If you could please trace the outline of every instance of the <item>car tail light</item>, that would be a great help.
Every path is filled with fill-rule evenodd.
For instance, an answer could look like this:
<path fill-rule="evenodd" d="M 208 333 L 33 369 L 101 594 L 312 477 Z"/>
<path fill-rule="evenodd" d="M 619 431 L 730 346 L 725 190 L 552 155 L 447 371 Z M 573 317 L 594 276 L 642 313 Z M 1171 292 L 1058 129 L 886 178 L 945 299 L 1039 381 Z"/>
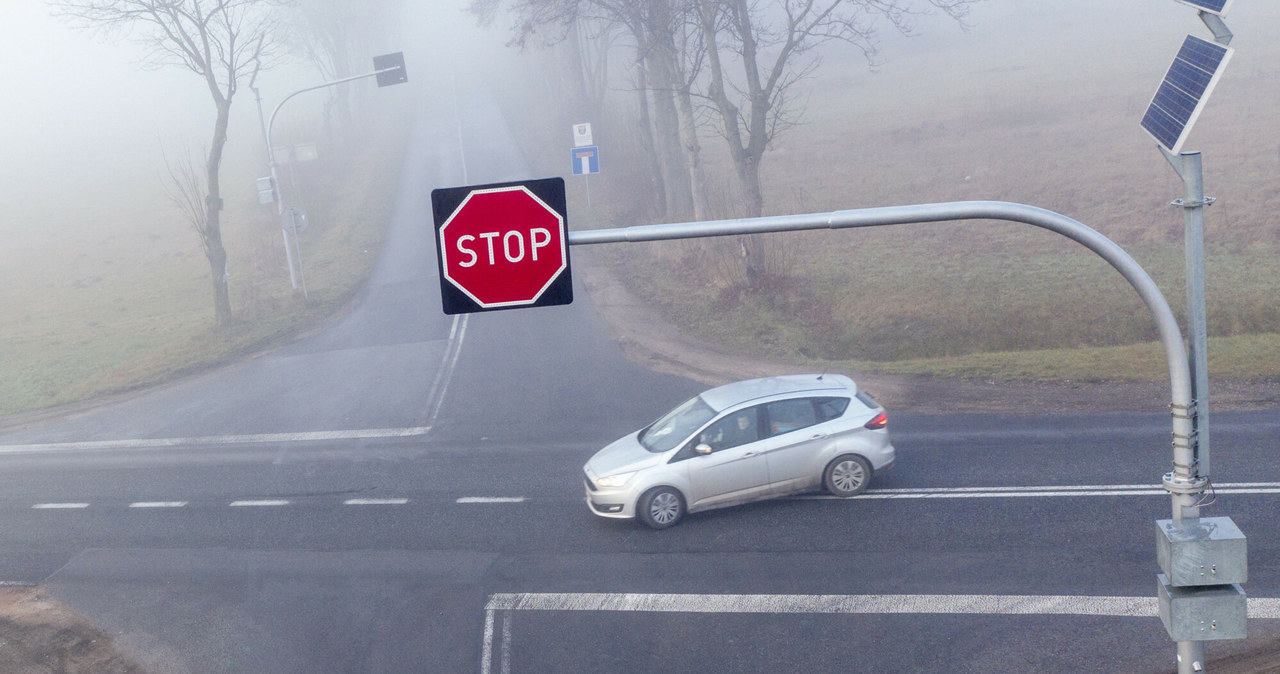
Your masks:
<path fill-rule="evenodd" d="M 882 411 L 865 424 L 864 423 L 864 428 L 874 430 L 884 429 L 887 425 L 887 413 Z"/>

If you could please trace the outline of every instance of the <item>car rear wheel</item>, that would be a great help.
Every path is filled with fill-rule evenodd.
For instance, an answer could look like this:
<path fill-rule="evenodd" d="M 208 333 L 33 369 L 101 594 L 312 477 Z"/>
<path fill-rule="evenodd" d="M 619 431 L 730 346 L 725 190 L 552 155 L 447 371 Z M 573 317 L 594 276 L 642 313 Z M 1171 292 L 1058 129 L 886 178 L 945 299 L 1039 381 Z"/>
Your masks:
<path fill-rule="evenodd" d="M 824 485 L 829 492 L 838 497 L 849 497 L 854 496 L 864 491 L 869 483 L 871 476 L 871 468 L 868 462 L 862 457 L 850 454 L 838 457 L 829 464 L 824 473 Z"/>
<path fill-rule="evenodd" d="M 638 502 L 637 513 L 644 523 L 653 529 L 664 529 L 675 525 L 681 520 L 685 512 L 685 506 L 682 496 L 674 489 L 670 487 L 657 487 L 645 493 Z"/>

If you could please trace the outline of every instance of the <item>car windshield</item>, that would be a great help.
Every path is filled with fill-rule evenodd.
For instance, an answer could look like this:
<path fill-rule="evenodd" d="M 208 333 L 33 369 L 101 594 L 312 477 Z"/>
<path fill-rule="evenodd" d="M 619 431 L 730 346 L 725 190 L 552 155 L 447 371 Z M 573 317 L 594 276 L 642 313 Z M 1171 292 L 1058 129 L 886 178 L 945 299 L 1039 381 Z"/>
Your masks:
<path fill-rule="evenodd" d="M 714 416 L 714 411 L 699 397 L 695 397 L 671 411 L 640 433 L 639 441 L 649 451 L 655 453 L 665 452 L 675 447 Z"/>

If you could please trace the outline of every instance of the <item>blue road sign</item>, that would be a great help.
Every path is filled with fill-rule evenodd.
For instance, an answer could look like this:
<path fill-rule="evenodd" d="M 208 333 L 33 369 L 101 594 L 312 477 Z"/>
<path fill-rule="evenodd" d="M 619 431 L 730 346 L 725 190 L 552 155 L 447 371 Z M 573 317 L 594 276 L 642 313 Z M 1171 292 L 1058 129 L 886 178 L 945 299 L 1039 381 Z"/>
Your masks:
<path fill-rule="evenodd" d="M 597 146 L 576 147 L 571 150 L 571 155 L 573 174 L 578 175 L 594 174 L 599 173 L 599 152 Z"/>

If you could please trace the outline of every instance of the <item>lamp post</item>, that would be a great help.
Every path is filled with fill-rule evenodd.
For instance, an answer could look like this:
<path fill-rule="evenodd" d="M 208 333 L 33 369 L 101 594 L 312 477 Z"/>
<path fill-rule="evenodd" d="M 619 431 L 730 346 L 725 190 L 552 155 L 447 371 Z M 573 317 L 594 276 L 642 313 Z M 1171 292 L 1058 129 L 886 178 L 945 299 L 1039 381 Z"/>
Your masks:
<path fill-rule="evenodd" d="M 287 95 L 276 105 L 263 129 L 270 170 L 271 194 L 283 224 L 285 220 L 286 208 L 278 175 L 278 167 L 271 138 L 275 119 L 283 105 L 295 96 L 305 92 L 326 88 L 361 79 L 376 77 L 378 86 L 382 87 L 407 82 L 407 77 L 403 53 L 397 52 L 373 57 L 373 72 L 343 78 L 300 89 Z M 301 253 L 298 237 L 300 210 L 289 206 L 289 226 L 282 227 L 291 279 L 294 289 L 298 288 L 298 278 L 301 278 L 304 300 L 308 298 L 305 279 L 302 269 Z M 298 254 L 297 278 L 294 273 L 293 257 L 290 246 L 289 235 L 291 229 L 295 235 L 293 245 Z M 260 125 L 262 120 L 261 97 L 257 97 Z"/>

